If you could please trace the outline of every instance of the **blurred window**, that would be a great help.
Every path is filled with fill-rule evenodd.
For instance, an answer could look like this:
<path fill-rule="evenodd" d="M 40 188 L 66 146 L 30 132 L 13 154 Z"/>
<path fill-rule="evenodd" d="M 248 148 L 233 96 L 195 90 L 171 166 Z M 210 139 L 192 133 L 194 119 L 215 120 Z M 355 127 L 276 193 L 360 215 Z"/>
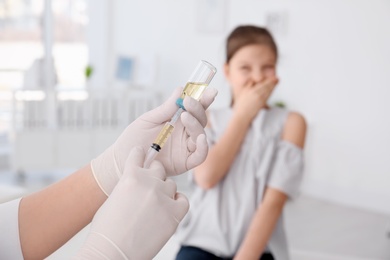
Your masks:
<path fill-rule="evenodd" d="M 54 60 L 57 77 L 57 83 L 59 88 L 83 88 L 85 81 L 84 70 L 86 66 L 88 58 L 88 53 L 85 34 L 87 22 L 87 0 L 50 0 L 51 8 L 47 8 L 44 0 L 0 0 L 0 90 L 8 90 L 22 88 L 24 73 L 29 70 L 36 59 L 43 58 L 45 52 L 42 40 L 44 27 L 44 16 L 45 12 L 52 12 L 51 38 L 52 40 L 52 53 Z"/>
<path fill-rule="evenodd" d="M 88 60 L 88 51 L 86 41 L 86 27 L 88 22 L 87 11 L 87 0 L 0 0 L 0 134 L 10 129 L 12 91 L 20 89 L 34 89 L 41 86 L 46 72 L 42 62 L 48 49 L 52 50 L 56 75 L 55 86 L 52 88 L 63 89 L 83 89 L 85 85 L 85 70 Z M 43 38 L 46 28 L 50 28 L 48 35 L 51 40 L 48 47 L 44 45 Z M 49 26 L 45 26 L 45 17 L 51 13 L 52 21 Z M 34 80 L 38 84 L 31 84 Z"/>

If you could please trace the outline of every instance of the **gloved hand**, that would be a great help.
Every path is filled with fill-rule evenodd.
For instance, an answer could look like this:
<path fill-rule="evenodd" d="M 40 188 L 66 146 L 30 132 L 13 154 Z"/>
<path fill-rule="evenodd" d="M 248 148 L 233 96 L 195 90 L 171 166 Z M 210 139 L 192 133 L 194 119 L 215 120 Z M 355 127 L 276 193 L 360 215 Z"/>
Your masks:
<path fill-rule="evenodd" d="M 84 245 L 75 259 L 134 259 L 138 260 L 151 259 L 158 253 L 174 233 L 178 225 L 189 209 L 189 203 L 185 196 L 176 192 L 176 185 L 174 181 L 166 178 L 166 174 L 162 164 L 157 161 L 153 161 L 149 169 L 142 168 L 145 156 L 143 148 L 137 147 L 132 150 L 125 164 L 125 171 L 117 185 L 107 200 L 97 212 L 92 222 L 90 232 Z"/>
<path fill-rule="evenodd" d="M 129 125 L 113 145 L 91 162 L 91 167 L 96 180 L 103 191 L 109 195 L 122 175 L 125 161 L 128 156 L 131 149 L 136 146 L 141 146 L 146 152 L 155 139 L 166 122 L 168 122 L 177 110 L 176 100 L 182 92 L 182 88 L 177 88 L 166 102 L 157 108 L 142 115 Z M 207 88 L 199 102 L 189 97 L 184 98 L 184 104 L 186 111 L 182 113 L 180 119 L 175 123 L 175 127 L 172 134 L 163 148 L 156 157 L 163 165 L 166 170 L 168 176 L 177 175 L 197 166 L 203 162 L 207 156 L 208 148 L 204 130 L 207 120 L 205 110 L 213 101 L 217 93 L 214 88 Z"/>

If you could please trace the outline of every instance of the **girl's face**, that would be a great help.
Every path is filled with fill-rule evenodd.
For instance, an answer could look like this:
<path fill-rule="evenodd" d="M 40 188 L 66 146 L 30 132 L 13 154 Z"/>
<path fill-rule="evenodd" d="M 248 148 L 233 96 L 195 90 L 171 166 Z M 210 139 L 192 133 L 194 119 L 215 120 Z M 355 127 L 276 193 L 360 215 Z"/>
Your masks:
<path fill-rule="evenodd" d="M 276 72 L 276 56 L 273 50 L 268 45 L 255 44 L 248 45 L 241 48 L 233 55 L 229 62 L 225 65 L 224 69 L 225 75 L 232 89 L 233 100 L 239 96 L 241 91 L 244 86 L 253 86 L 256 84 L 261 82 L 270 77 L 275 76 Z"/>

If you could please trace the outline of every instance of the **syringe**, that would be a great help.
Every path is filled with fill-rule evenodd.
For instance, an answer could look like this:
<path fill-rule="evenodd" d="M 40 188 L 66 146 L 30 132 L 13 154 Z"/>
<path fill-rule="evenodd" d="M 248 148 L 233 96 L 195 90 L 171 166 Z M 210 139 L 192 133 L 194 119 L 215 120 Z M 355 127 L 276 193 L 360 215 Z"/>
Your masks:
<path fill-rule="evenodd" d="M 177 121 L 181 114 L 185 109 L 183 103 L 184 97 L 189 96 L 199 101 L 204 91 L 210 83 L 216 72 L 216 68 L 212 65 L 206 61 L 201 60 L 194 71 L 186 85 L 180 97 L 176 101 L 177 106 L 178 104 L 178 109 L 169 122 L 166 123 L 149 149 L 144 162 L 144 168 L 148 168 L 160 150 L 162 149 L 170 135 L 172 134 L 174 127 L 175 122 Z"/>

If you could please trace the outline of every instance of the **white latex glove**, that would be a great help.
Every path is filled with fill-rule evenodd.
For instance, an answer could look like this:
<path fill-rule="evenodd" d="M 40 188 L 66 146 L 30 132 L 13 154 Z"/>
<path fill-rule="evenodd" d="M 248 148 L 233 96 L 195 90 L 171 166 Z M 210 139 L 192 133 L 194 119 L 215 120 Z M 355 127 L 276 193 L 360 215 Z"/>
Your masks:
<path fill-rule="evenodd" d="M 131 149 L 136 146 L 141 146 L 146 152 L 153 142 L 166 122 L 168 122 L 177 110 L 176 100 L 182 92 L 182 88 L 177 88 L 166 102 L 157 108 L 142 115 L 129 125 L 113 145 L 91 162 L 91 167 L 96 180 L 103 191 L 109 195 L 122 175 L 125 162 Z M 168 176 L 177 175 L 185 172 L 197 166 L 203 162 L 207 156 L 208 148 L 204 130 L 207 123 L 207 119 L 205 111 L 213 101 L 218 91 L 212 88 L 207 88 L 203 94 L 199 102 L 192 98 L 186 97 L 183 104 L 186 109 L 181 115 L 180 119 L 175 123 L 175 127 L 172 134 L 165 145 L 159 153 L 156 158 L 163 164 Z"/>
<path fill-rule="evenodd" d="M 97 212 L 92 222 L 90 232 L 84 245 L 75 259 L 130 259 L 135 260 L 152 259 L 162 248 L 174 233 L 178 225 L 189 209 L 189 203 L 185 196 L 176 192 L 177 187 L 174 181 L 166 178 L 165 170 L 160 162 L 154 160 L 149 169 L 142 168 L 145 156 L 142 148 L 136 147 L 131 152 L 125 166 L 125 172 L 110 196 Z"/>

